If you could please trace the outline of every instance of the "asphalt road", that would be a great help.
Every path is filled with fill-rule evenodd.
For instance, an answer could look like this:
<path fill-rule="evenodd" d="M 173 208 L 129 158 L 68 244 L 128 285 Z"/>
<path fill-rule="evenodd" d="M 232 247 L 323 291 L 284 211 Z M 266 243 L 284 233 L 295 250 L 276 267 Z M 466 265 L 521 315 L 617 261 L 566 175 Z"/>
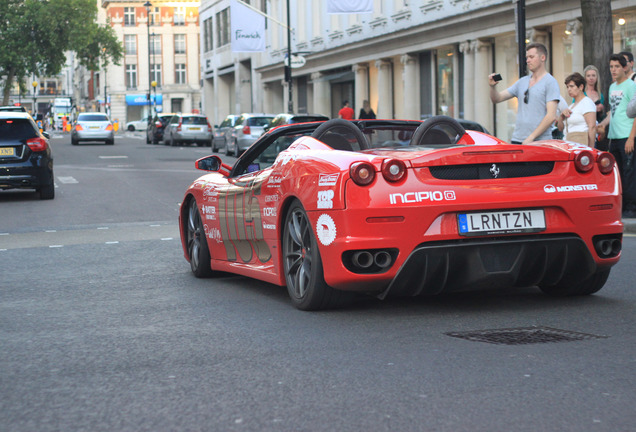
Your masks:
<path fill-rule="evenodd" d="M 146 145 L 140 134 L 127 134 L 112 146 L 92 145 L 72 147 L 68 136 L 53 139 L 57 193 L 54 201 L 39 201 L 34 193 L 2 192 L 0 201 L 0 431 L 578 431 L 634 431 L 636 388 L 636 295 L 632 284 L 636 239 L 629 233 L 625 238 L 622 262 L 614 268 L 606 287 L 595 296 L 554 300 L 533 289 L 464 294 L 424 299 L 378 300 L 364 297 L 345 310 L 311 313 L 294 310 L 283 288 L 236 276 L 202 280 L 193 277 L 179 244 L 176 217 L 184 189 L 200 173 L 193 168 L 193 160 L 208 153 L 205 148 L 172 148 Z M 517 345 L 494 344 L 457 338 L 447 333 L 534 327 L 552 336 L 550 328 L 584 334 L 583 340 Z"/>

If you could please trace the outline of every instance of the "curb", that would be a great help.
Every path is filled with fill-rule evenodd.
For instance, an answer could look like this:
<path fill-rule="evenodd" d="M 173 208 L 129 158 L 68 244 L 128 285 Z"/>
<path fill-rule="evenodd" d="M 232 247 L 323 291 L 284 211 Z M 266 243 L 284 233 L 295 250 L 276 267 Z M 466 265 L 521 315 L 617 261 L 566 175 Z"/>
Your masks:
<path fill-rule="evenodd" d="M 636 219 L 632 218 L 628 218 L 630 219 L 623 219 L 622 221 L 624 225 L 624 233 L 636 234 Z"/>

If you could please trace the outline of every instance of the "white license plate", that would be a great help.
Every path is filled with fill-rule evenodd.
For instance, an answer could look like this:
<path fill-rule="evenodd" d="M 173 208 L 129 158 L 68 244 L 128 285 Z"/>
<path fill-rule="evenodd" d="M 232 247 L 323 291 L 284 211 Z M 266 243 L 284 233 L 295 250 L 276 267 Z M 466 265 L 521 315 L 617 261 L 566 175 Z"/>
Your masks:
<path fill-rule="evenodd" d="M 458 215 L 459 235 L 477 235 L 508 234 L 539 232 L 546 229 L 545 215 L 543 209 L 533 209 L 531 210 L 517 210 L 471 213 L 463 213 Z"/>

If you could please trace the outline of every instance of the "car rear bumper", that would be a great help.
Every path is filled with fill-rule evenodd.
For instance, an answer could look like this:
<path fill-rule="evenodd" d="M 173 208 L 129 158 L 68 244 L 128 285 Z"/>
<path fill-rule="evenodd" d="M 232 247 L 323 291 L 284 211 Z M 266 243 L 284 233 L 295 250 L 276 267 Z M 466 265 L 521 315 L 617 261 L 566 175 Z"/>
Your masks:
<path fill-rule="evenodd" d="M 72 136 L 75 140 L 93 141 L 94 140 L 109 140 L 109 141 L 114 139 L 114 135 L 113 131 L 94 131 L 96 132 L 88 131 L 82 131 L 78 132 L 74 132 Z"/>
<path fill-rule="evenodd" d="M 185 142 L 211 142 L 212 138 L 211 134 L 207 133 L 186 133 L 188 134 L 180 133 L 176 133 L 174 136 L 174 140 Z"/>
<path fill-rule="evenodd" d="M 25 188 L 29 189 L 34 188 L 36 189 L 45 186 L 53 184 L 53 164 L 52 159 L 41 157 L 16 164 L 0 164 L 0 189 L 6 189 Z"/>
<path fill-rule="evenodd" d="M 412 251 L 387 288 L 379 297 L 396 296 L 432 295 L 444 292 L 462 291 L 543 285 L 551 286 L 563 281 L 573 284 L 583 281 L 597 271 L 598 267 L 584 241 L 575 235 L 558 235 L 497 239 L 481 239 L 468 242 L 442 242 L 435 244 L 421 244 Z M 614 235 L 615 240 L 620 241 L 621 235 Z"/>

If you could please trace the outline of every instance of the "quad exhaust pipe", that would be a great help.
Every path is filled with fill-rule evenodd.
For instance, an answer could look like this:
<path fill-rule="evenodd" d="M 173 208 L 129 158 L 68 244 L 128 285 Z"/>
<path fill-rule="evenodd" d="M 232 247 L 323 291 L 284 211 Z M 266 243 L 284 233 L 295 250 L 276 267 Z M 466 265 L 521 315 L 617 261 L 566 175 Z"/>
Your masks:
<path fill-rule="evenodd" d="M 384 250 L 362 250 L 353 252 L 350 256 L 351 270 L 356 272 L 367 273 L 382 271 L 388 268 L 393 264 L 396 254 L 392 255 L 391 250 Z"/>
<path fill-rule="evenodd" d="M 601 258 L 609 258 L 617 256 L 621 252 L 622 246 L 621 241 L 616 238 L 601 238 L 596 240 L 594 245 L 597 253 Z"/>

